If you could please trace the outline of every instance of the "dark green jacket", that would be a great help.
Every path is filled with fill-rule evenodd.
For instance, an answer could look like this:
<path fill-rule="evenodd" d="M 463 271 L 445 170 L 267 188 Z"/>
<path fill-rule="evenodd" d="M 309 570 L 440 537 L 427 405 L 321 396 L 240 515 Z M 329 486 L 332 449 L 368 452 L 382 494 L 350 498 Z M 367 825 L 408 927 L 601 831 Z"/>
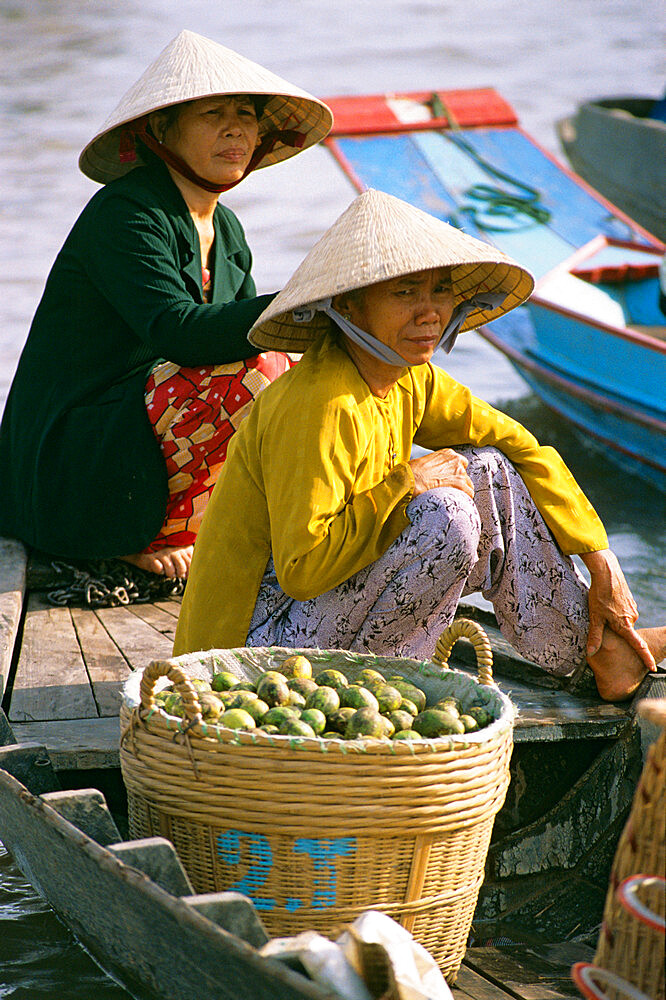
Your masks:
<path fill-rule="evenodd" d="M 215 215 L 215 256 L 212 302 L 203 304 L 198 234 L 182 197 L 161 162 L 137 168 L 98 191 L 84 209 L 54 263 L 30 331 L 6 405 L 0 433 L 0 535 L 10 535 L 55 555 L 84 558 L 124 555 L 142 550 L 158 533 L 164 518 L 167 495 L 166 469 L 144 407 L 144 385 L 154 364 L 164 359 L 185 366 L 228 363 L 257 355 L 245 336 L 272 296 L 258 296 L 250 274 L 251 256 L 240 223 L 230 210 L 218 205 Z"/>

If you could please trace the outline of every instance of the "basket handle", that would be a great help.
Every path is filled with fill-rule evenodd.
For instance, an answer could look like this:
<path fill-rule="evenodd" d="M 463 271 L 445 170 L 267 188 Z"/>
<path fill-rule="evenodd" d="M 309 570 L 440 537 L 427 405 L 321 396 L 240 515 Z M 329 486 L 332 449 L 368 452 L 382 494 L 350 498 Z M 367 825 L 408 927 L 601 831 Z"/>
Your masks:
<path fill-rule="evenodd" d="M 202 711 L 197 692 L 187 676 L 180 667 L 165 660 L 153 660 L 144 670 L 140 684 L 140 697 L 142 710 L 148 713 L 157 709 L 154 694 L 155 682 L 164 675 L 171 681 L 182 698 L 185 711 L 189 721 L 193 722 L 202 717 Z"/>
<path fill-rule="evenodd" d="M 479 683 L 486 685 L 494 685 L 492 669 L 493 656 L 488 636 L 482 627 L 472 620 L 465 618 L 456 618 L 441 634 L 438 638 L 432 660 L 441 667 L 446 667 L 453 647 L 457 640 L 464 637 L 470 640 L 476 654 Z"/>

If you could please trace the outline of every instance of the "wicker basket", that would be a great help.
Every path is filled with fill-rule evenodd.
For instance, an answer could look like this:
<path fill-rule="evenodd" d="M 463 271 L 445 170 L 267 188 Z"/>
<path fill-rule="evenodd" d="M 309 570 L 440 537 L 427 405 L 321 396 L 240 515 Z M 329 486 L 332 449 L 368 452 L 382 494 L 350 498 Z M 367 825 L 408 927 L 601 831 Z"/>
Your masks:
<path fill-rule="evenodd" d="M 664 937 L 662 932 L 648 921 L 639 919 L 623 903 L 623 894 L 617 890 L 630 876 L 657 876 L 645 882 L 642 903 L 664 920 L 664 892 L 658 881 L 665 876 L 666 768 L 666 699 L 639 702 L 638 710 L 641 715 L 664 728 L 657 740 L 650 746 L 641 777 L 636 790 L 630 814 L 619 840 L 612 869 L 594 965 L 620 977 L 654 1000 L 665 1000 Z M 608 989 L 609 1000 L 623 999 L 626 994 Z"/>
<path fill-rule="evenodd" d="M 212 651 L 154 662 L 128 682 L 121 711 L 121 768 L 128 795 L 131 837 L 164 836 L 172 841 L 198 893 L 234 889 L 251 897 L 272 936 L 293 935 L 310 928 L 333 936 L 367 908 L 381 910 L 400 922 L 432 953 L 447 978 L 454 980 L 461 962 L 483 874 L 494 817 L 504 800 L 508 784 L 514 712 L 511 704 L 492 682 L 490 646 L 484 632 L 474 623 L 458 618 L 437 645 L 442 666 L 418 661 L 332 651 L 250 648 Z M 359 740 L 300 738 L 234 731 L 202 723 L 196 692 L 187 675 L 209 678 L 216 670 L 230 669 L 242 679 L 253 679 L 297 651 L 310 658 L 315 672 L 328 666 L 342 670 L 352 681 L 365 666 L 389 675 L 400 672 L 425 691 L 429 704 L 446 694 L 486 705 L 495 721 L 477 733 L 419 741 Z M 445 667 L 452 644 L 463 634 L 472 639 L 480 665 L 478 680 Z M 186 703 L 187 720 L 169 717 L 155 703 L 154 692 L 169 681 L 173 681 Z"/>

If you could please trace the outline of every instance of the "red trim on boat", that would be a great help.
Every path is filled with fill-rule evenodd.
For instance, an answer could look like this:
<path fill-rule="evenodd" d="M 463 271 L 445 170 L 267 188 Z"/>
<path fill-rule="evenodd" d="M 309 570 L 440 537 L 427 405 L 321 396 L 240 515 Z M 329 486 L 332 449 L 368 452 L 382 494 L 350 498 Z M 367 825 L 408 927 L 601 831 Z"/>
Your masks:
<path fill-rule="evenodd" d="M 427 105 L 435 93 L 453 119 L 453 127 L 464 128 L 491 125 L 516 125 L 518 120 L 513 108 L 492 87 L 461 90 L 430 91 L 393 94 L 344 96 L 325 98 L 325 103 L 333 110 L 334 124 L 330 137 L 445 129 L 452 127 L 451 122 L 447 117 L 432 118 L 419 122 L 406 123 L 399 120 L 386 101 L 394 99 L 404 99 Z"/>

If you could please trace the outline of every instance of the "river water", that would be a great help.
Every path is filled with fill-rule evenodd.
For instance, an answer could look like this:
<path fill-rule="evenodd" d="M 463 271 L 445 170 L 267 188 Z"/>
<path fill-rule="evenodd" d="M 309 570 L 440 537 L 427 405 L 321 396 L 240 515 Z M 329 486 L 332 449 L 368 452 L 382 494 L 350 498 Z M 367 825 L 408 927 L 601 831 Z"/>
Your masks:
<path fill-rule="evenodd" d="M 204 34 L 256 61 L 318 96 L 492 86 L 513 104 L 524 128 L 554 154 L 560 155 L 553 124 L 581 100 L 607 94 L 658 95 L 664 87 L 664 10 L 661 0 L 371 0 L 337 0 L 332 6 L 315 0 L 231 0 L 214 4 L 199 0 L 0 0 L 0 408 L 6 394 L 50 265 L 78 213 L 97 187 L 77 170 L 78 155 L 123 94 L 158 53 L 183 27 Z M 458 380 L 529 426 L 543 442 L 558 446 L 600 513 L 641 608 L 640 624 L 653 625 L 663 618 L 666 575 L 666 523 L 663 498 L 588 449 L 559 419 L 544 408 L 503 358 L 475 334 L 463 337 L 445 366 Z M 347 205 L 355 193 L 324 149 L 313 149 L 287 163 L 256 173 L 224 198 L 241 218 L 253 250 L 258 291 L 278 289 L 314 242 Z M 51 998 L 55 1000 L 118 1000 L 128 995 L 104 977 L 25 882 L 0 847 L 0 998 Z"/>

